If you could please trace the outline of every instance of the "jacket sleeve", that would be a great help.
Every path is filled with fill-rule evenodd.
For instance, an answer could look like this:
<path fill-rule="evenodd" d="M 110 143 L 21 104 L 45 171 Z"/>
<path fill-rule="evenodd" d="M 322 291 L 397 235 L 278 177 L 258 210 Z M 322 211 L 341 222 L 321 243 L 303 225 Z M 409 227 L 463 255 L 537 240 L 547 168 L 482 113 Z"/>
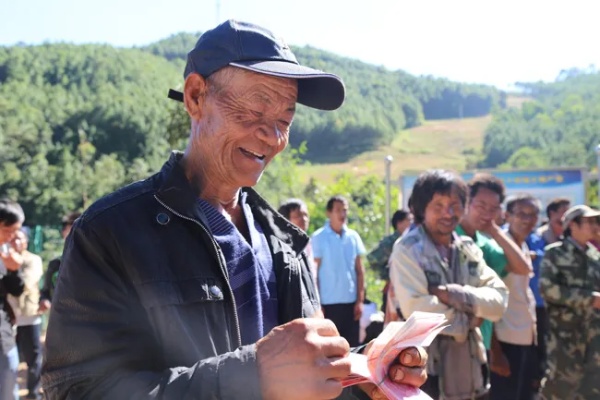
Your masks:
<path fill-rule="evenodd" d="M 540 287 L 540 294 L 548 304 L 568 307 L 581 310 L 586 309 L 591 309 L 593 302 L 593 290 L 584 288 L 570 287 L 563 284 L 561 277 L 564 274 L 556 264 L 557 251 L 553 248 L 546 251 L 540 267 L 540 277 L 539 281 Z"/>
<path fill-rule="evenodd" d="M 43 382 L 46 397 L 53 399 L 218 399 L 224 400 L 261 398 L 254 345 L 243 346 L 234 351 L 201 360 L 194 364 L 163 369 L 160 363 L 160 346 L 154 338 L 152 326 L 123 268 L 113 257 L 118 257 L 117 248 L 106 229 L 100 234 L 80 219 L 76 223 L 67 241 L 50 316 L 46 344 L 46 359 L 43 372 Z"/>
<path fill-rule="evenodd" d="M 469 294 L 473 304 L 473 312 L 475 316 L 487 319 L 493 322 L 497 321 L 501 319 L 508 305 L 508 290 L 504 283 L 497 273 L 485 264 L 485 262 L 482 257 L 479 262 L 478 270 L 481 272 L 478 287 L 466 285 L 462 288 Z"/>
<path fill-rule="evenodd" d="M 439 313 L 443 313 L 451 324 L 454 320 L 456 315 L 456 310 L 446 305 L 439 300 L 437 296 L 429 294 L 426 276 L 418 262 L 418 257 L 414 250 L 416 247 L 406 247 L 401 242 L 397 242 L 394 247 L 390 260 L 390 279 L 398 304 L 403 315 L 407 318 L 415 311 L 421 311 Z M 463 327 L 457 324 L 452 324 L 444 329 L 440 334 L 460 337 L 464 336 Z"/>

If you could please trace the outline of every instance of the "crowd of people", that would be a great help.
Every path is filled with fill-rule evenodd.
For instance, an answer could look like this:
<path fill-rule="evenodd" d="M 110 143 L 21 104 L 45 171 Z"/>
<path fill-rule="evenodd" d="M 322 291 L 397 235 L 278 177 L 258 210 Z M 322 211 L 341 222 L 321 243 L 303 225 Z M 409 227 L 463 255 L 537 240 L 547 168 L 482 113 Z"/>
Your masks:
<path fill-rule="evenodd" d="M 16 371 L 20 356 L 28 364 L 28 398 L 40 398 L 40 314 L 50 310 L 42 378 L 47 399 L 95 398 L 232 399 L 384 399 L 375 383 L 342 388 L 341 380 L 351 373 L 352 353 L 365 353 L 386 322 L 407 319 L 414 311 L 443 312 L 449 323 L 428 348 L 412 347 L 402 350 L 389 368 L 387 380 L 420 388 L 437 400 L 531 400 L 540 394 L 547 399 L 600 399 L 595 379 L 600 367 L 600 253 L 597 249 L 600 212 L 583 205 L 572 206 L 567 199 L 556 199 L 546 206 L 547 223 L 537 228 L 541 202 L 528 194 L 507 197 L 502 182 L 490 174 L 478 174 L 468 184 L 452 171 L 434 170 L 421 174 L 414 185 L 408 210 L 398 210 L 391 219 L 395 230 L 368 254 L 359 234 L 348 226 L 349 200 L 335 195 L 324 205 L 328 220 L 308 237 L 310 219 L 306 205 L 299 199 L 289 199 L 276 210 L 252 189 L 270 161 L 286 147 L 297 102 L 321 110 L 336 110 L 346 97 L 340 77 L 300 65 L 282 40 L 260 26 L 230 20 L 204 33 L 188 56 L 183 92 L 170 91 L 170 97 L 183 102 L 190 119 L 190 138 L 185 152 L 173 152 L 159 173 L 101 198 L 82 214 L 70 214 L 63 219 L 64 254 L 50 263 L 44 276 L 41 258 L 28 252 L 24 210 L 13 200 L 0 200 L 0 346 L 0 399 L 17 398 Z M 382 314 L 366 296 L 364 257 L 385 282 Z"/>
<path fill-rule="evenodd" d="M 43 355 L 41 338 L 42 332 L 42 315 L 51 308 L 53 291 L 56 283 L 61 257 L 51 259 L 44 273 L 42 260 L 40 256 L 29 251 L 29 228 L 23 225 L 25 218 L 23 210 L 19 203 L 8 199 L 0 199 L 0 241 L 3 245 L 0 255 L 0 303 L 0 343 L 2 350 L 0 357 L 0 399 L 19 399 L 19 388 L 17 381 L 19 363 L 24 362 L 27 366 L 25 399 L 42 399 L 41 382 L 42 359 Z M 75 220 L 80 216 L 80 212 L 73 212 L 63 216 L 61 232 L 63 239 L 67 237 Z"/>
<path fill-rule="evenodd" d="M 397 210 L 390 224 L 396 229 L 367 254 L 368 265 L 386 282 L 382 294 L 384 323 L 373 317 L 377 310 L 364 313 L 364 271 L 360 257 L 366 253 L 359 235 L 347 226 L 348 201 L 340 196 L 331 197 L 326 205 L 328 221 L 315 231 L 308 246 L 315 262 L 309 266 L 316 280 L 324 315 L 335 323 L 341 335 L 355 346 L 376 336 L 389 321 L 403 320 L 415 311 L 444 312 L 450 324 L 429 347 L 428 378 L 422 389 L 435 399 L 453 399 L 532 400 L 537 398 L 556 399 L 600 399 L 594 380 L 600 371 L 600 355 L 596 337 L 597 312 L 600 293 L 599 265 L 600 212 L 584 205 L 571 206 L 569 198 L 556 198 L 545 206 L 545 221 L 538 225 L 542 202 L 527 193 L 507 197 L 502 181 L 491 174 L 480 173 L 467 183 L 451 171 L 435 170 L 423 173 L 415 183 L 409 203 L 411 210 Z M 281 205 L 279 212 L 303 230 L 307 230 L 310 219 L 305 205 L 300 199 L 290 199 Z M 364 332 L 370 326 L 373 335 L 367 337 Z"/>
<path fill-rule="evenodd" d="M 585 205 L 572 206 L 568 198 L 555 198 L 545 207 L 546 220 L 538 227 L 541 204 L 539 200 L 527 193 L 506 197 L 503 182 L 488 173 L 477 174 L 468 184 L 451 171 L 433 170 L 422 174 L 415 183 L 410 202 L 414 223 L 391 244 L 387 237 L 375 251 L 383 253 L 380 248 L 385 245 L 389 257 L 386 265 L 390 284 L 386 296 L 393 307 L 386 306 L 387 320 L 401 319 L 415 311 L 443 312 L 451 324 L 429 346 L 428 379 L 422 388 L 435 399 L 456 399 L 529 400 L 538 398 L 553 399 L 600 399 L 596 378 L 600 372 L 599 344 L 597 337 L 599 319 L 600 273 L 598 245 L 600 212 Z"/>

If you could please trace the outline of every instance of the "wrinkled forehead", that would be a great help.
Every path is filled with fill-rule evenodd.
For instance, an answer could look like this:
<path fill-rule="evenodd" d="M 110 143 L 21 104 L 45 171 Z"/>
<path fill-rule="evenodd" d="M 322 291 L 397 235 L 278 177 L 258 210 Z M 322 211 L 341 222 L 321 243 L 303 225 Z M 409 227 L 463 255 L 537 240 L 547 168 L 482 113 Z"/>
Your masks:
<path fill-rule="evenodd" d="M 213 74 L 209 77 L 209 81 L 212 85 L 216 85 L 218 89 L 238 95 L 253 96 L 253 99 L 264 102 L 281 101 L 286 101 L 295 104 L 297 100 L 298 90 L 298 83 L 296 79 L 273 76 L 229 66 L 222 69 Z"/>

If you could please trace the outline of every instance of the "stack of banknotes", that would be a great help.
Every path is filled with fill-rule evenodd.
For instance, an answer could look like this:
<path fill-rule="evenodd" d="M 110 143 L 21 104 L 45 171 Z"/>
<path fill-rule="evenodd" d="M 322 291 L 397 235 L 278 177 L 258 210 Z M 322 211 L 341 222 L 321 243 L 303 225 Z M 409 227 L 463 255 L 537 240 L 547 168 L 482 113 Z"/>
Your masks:
<path fill-rule="evenodd" d="M 423 400 L 431 398 L 418 388 L 406 385 L 396 384 L 388 378 L 388 369 L 398 357 L 401 351 L 407 348 L 415 346 L 429 346 L 437 334 L 446 327 L 446 320 L 443 314 L 424 312 L 414 312 L 405 322 L 391 322 L 376 339 L 366 355 L 351 353 L 352 364 L 351 369 L 352 373 L 342 381 L 344 387 L 370 382 L 376 384 L 390 400 L 398 399 Z"/>

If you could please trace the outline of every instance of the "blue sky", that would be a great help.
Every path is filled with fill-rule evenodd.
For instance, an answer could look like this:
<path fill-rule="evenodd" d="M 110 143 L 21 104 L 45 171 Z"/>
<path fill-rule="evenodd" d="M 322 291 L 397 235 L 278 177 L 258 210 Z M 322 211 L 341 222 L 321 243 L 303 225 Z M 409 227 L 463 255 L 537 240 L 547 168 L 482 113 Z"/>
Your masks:
<path fill-rule="evenodd" d="M 95 0 L 0 0 L 0 44 L 7 45 L 23 42 L 30 44 L 61 41 L 77 43 L 108 43 L 120 46 L 144 45 L 181 31 L 193 32 L 206 30 L 228 18 L 250 21 L 267 27 L 293 45 L 309 45 L 394 70 L 401 69 L 416 75 L 434 75 L 460 81 L 492 84 L 504 89 L 516 81 L 553 80 L 562 68 L 600 66 L 600 25 L 597 21 L 598 9 L 594 1 L 480 0 L 412 0 L 294 0 Z"/>

